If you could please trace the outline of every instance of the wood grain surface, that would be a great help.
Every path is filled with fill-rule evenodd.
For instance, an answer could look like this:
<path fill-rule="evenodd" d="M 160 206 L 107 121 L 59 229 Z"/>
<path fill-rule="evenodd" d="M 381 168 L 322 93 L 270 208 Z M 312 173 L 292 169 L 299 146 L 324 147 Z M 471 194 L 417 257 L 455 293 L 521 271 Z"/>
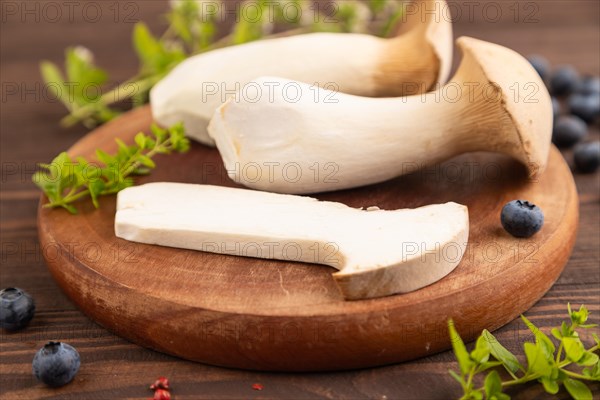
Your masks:
<path fill-rule="evenodd" d="M 42 208 L 48 199 L 41 199 L 38 219 L 41 248 L 56 248 L 56 252 L 43 253 L 53 276 L 66 294 L 94 321 L 137 343 L 188 359 L 224 366 L 275 371 L 312 371 L 349 369 L 383 365 L 429 355 L 451 347 L 445 324 L 451 317 L 467 341 L 483 329 L 493 330 L 509 322 L 536 302 L 558 278 L 571 252 L 577 228 L 578 198 L 570 169 L 558 151 L 553 148 L 546 173 L 532 181 L 524 167 L 506 156 L 493 154 L 471 154 L 455 158 L 431 171 L 419 172 L 377 185 L 316 195 L 320 200 L 341 202 L 352 207 L 378 206 L 383 209 L 412 208 L 451 201 L 468 206 L 470 223 L 468 249 L 458 267 L 445 278 L 422 289 L 406 294 L 359 301 L 345 301 L 331 276 L 333 269 L 325 266 L 231 256 L 129 242 L 114 236 L 115 196 L 103 198 L 97 211 L 90 202 L 82 202 L 80 214 L 72 216 L 65 211 Z M 169 181 L 232 186 L 216 149 L 194 144 L 187 154 L 158 159 L 158 167 L 149 175 L 137 180 L 141 183 Z M 68 151 L 73 156 L 94 157 L 95 148 L 113 153 L 116 149 L 115 137 L 132 144 L 136 132 L 148 132 L 152 120 L 149 105 L 130 112 L 88 134 Z M 504 204 L 513 199 L 529 199 L 544 209 L 547 216 L 543 230 L 529 240 L 517 240 L 502 229 L 497 219 Z M 422 243 L 397 243 L 407 249 L 421 248 Z M 439 257 L 457 257 L 456 246 Z M 556 191 L 556 181 L 564 183 Z"/>
<path fill-rule="evenodd" d="M 332 373 L 263 373 L 221 368 L 185 361 L 140 347 L 118 337 L 91 321 L 72 304 L 52 280 L 42 255 L 54 249 L 40 246 L 36 229 L 36 215 L 39 193 L 29 181 L 36 162 L 47 161 L 60 151 L 69 147 L 87 132 L 84 128 L 60 129 L 56 122 L 65 113 L 59 102 L 34 94 L 40 82 L 37 65 L 40 58 L 60 62 L 64 46 L 83 43 L 93 49 L 100 65 L 108 68 L 115 80 L 122 80 L 135 73 L 136 63 L 128 43 L 132 24 L 126 18 L 125 2 L 116 23 L 109 2 L 99 3 L 104 16 L 94 23 L 83 17 L 81 8 L 70 22 L 65 8 L 63 18 L 53 22 L 30 15 L 9 15 L 2 9 L 0 74 L 2 82 L 2 100 L 0 115 L 2 175 L 1 208 L 1 286 L 19 286 L 30 292 L 37 301 L 37 315 L 26 330 L 11 334 L 0 332 L 0 397 L 10 399 L 58 398 L 79 399 L 148 398 L 151 393 L 145 388 L 159 375 L 169 376 L 173 383 L 173 395 L 178 399 L 217 398 L 307 398 L 445 399 L 459 396 L 460 390 L 446 370 L 456 367 L 453 354 L 446 352 L 405 363 L 378 368 Z M 473 10 L 473 19 L 469 18 L 469 4 L 452 1 L 456 35 L 470 35 L 509 46 L 524 54 L 543 53 L 555 64 L 571 63 L 584 73 L 598 75 L 600 71 L 598 25 L 599 6 L 597 1 L 484 2 Z M 546 332 L 565 318 L 565 302 L 588 304 L 592 312 L 592 322 L 598 322 L 600 310 L 600 219 L 599 177 L 598 173 L 576 176 L 581 216 L 577 240 L 571 259 L 557 282 L 543 298 L 525 314 Z M 46 389 L 31 376 L 31 361 L 36 350 L 50 339 L 63 340 L 77 347 L 82 356 L 83 366 L 74 383 L 57 390 Z M 495 333 L 510 351 L 521 353 L 522 341 L 532 339 L 524 324 L 517 319 Z M 162 1 L 135 2 L 134 19 L 148 21 L 157 33 L 163 25 L 160 15 L 167 7 Z M 510 391 L 516 399 L 545 398 L 538 385 L 527 385 Z M 482 9 L 487 3 L 495 3 L 503 13 L 497 22 L 483 16 Z M 256 382 L 264 385 L 263 391 L 253 391 L 251 385 Z M 508 7 L 516 5 L 521 12 L 515 23 L 514 11 Z M 591 138 L 598 140 L 598 129 L 592 128 Z M 572 164 L 572 154 L 567 151 L 562 154 Z M 556 398 L 568 398 L 562 390 Z M 524 21 L 532 13 L 536 20 Z M 600 386 L 592 388 L 600 394 Z M 563 182 L 556 182 L 558 191 Z"/>

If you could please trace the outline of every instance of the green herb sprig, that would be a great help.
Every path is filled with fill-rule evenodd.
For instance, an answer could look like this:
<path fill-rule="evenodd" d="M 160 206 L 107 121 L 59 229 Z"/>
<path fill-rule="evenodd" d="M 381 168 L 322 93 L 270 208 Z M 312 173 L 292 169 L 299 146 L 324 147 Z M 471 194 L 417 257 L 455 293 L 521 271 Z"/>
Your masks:
<path fill-rule="evenodd" d="M 568 308 L 570 323 L 563 322 L 559 328 L 553 328 L 550 333 L 559 341 L 558 350 L 552 340 L 525 317 L 520 316 L 535 337 L 535 342 L 524 342 L 524 350 L 527 366 L 522 365 L 516 356 L 503 347 L 489 331 L 484 330 L 476 341 L 475 347 L 470 353 L 455 328 L 452 319 L 448 324 L 453 349 L 460 368 L 460 372 L 448 371 L 461 386 L 464 393 L 461 399 L 471 399 L 475 400 L 486 399 L 505 400 L 511 398 L 502 390 L 508 387 L 534 381 L 540 382 L 547 393 L 556 394 L 562 384 L 574 399 L 592 400 L 592 394 L 584 381 L 600 381 L 600 361 L 597 352 L 600 347 L 600 339 L 596 334 L 592 333 L 596 345 L 586 349 L 577 330 L 581 328 L 588 329 L 598 325 L 586 324 L 589 313 L 586 307 L 582 304 L 578 311 L 572 311 L 569 303 Z M 496 368 L 503 366 L 511 379 L 503 381 Z M 475 379 L 487 371 L 481 387 L 475 387 Z M 578 373 L 566 368 L 575 365 L 582 368 Z"/>
<path fill-rule="evenodd" d="M 97 162 L 91 162 L 83 157 L 77 157 L 73 159 L 65 152 L 60 153 L 50 164 L 38 164 L 43 169 L 35 173 L 32 178 L 34 183 L 43 190 L 49 201 L 44 207 L 49 208 L 63 207 L 74 215 L 78 212 L 73 203 L 83 198 L 90 197 L 95 207 L 99 207 L 98 199 L 100 196 L 114 194 L 125 188 L 132 186 L 134 182 L 131 176 L 149 173 L 156 166 L 152 157 L 158 154 L 182 153 L 188 151 L 190 145 L 189 141 L 185 136 L 182 124 L 177 124 L 168 129 L 163 129 L 155 125 L 151 127 L 152 136 L 141 133 L 135 135 L 135 145 L 126 145 L 121 139 L 116 139 L 118 150 L 116 154 L 111 155 L 101 150 L 96 151 Z"/>
<path fill-rule="evenodd" d="M 81 123 L 89 128 L 112 119 L 122 112 L 113 105 L 127 100 L 136 106 L 147 103 L 149 90 L 177 65 L 188 57 L 219 48 L 267 38 L 320 31 L 344 32 L 367 31 L 383 36 L 389 35 L 403 14 L 402 3 L 395 0 L 370 0 L 366 2 L 355 0 L 346 0 L 330 3 L 326 6 L 320 6 L 312 0 L 251 1 L 256 15 L 245 15 L 243 6 L 238 8 L 235 22 L 222 38 L 216 40 L 219 26 L 216 15 L 209 14 L 201 5 L 201 0 L 171 1 L 171 8 L 165 16 L 168 26 L 161 36 L 154 36 L 145 23 L 139 22 L 134 26 L 132 37 L 133 48 L 139 60 L 138 73 L 110 90 L 104 90 L 110 75 L 95 64 L 93 54 L 83 46 L 68 48 L 65 53 L 64 74 L 56 64 L 45 60 L 40 66 L 41 75 L 49 91 L 66 106 L 69 112 L 60 122 L 66 127 Z M 288 10 L 301 10 L 296 16 Z"/>

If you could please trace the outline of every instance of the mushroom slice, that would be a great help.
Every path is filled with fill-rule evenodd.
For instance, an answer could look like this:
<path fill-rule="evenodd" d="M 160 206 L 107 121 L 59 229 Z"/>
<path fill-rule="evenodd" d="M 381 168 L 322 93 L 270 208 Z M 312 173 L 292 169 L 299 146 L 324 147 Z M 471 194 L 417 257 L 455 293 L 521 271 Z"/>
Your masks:
<path fill-rule="evenodd" d="M 467 245 L 469 225 L 467 207 L 454 203 L 424 206 L 420 208 L 386 211 L 371 206 L 367 210 L 351 208 L 341 203 L 319 201 L 313 198 L 207 185 L 172 183 L 151 183 L 125 189 L 118 194 L 115 227 L 116 236 L 130 241 L 225 254 L 330 265 L 340 271 L 332 274 L 344 297 L 348 299 L 364 299 L 413 291 L 435 282 L 447 275 L 459 264 Z"/>

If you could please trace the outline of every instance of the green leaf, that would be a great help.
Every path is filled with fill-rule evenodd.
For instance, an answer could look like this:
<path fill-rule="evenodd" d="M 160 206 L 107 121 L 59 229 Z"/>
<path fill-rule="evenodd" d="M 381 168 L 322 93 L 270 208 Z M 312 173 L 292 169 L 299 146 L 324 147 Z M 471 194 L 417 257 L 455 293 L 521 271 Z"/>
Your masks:
<path fill-rule="evenodd" d="M 82 166 L 83 167 L 87 167 L 89 165 L 89 161 L 83 157 L 79 156 L 75 158 L 78 164 Z"/>
<path fill-rule="evenodd" d="M 102 193 L 105 187 L 104 183 L 101 179 L 97 179 L 93 181 L 88 185 L 88 189 L 90 193 L 90 196 L 95 207 L 95 208 L 99 208 L 98 198 Z"/>
<path fill-rule="evenodd" d="M 570 307 L 570 303 L 569 305 L 569 312 L 571 320 L 573 324 L 581 325 L 586 323 L 587 319 L 588 319 L 589 313 L 586 307 L 582 304 L 579 309 L 578 311 L 571 311 Z"/>
<path fill-rule="evenodd" d="M 158 142 L 162 142 L 167 139 L 168 135 L 168 133 L 166 129 L 164 129 L 160 128 L 157 124 L 153 123 L 151 126 L 151 131 L 152 133 L 156 138 Z"/>
<path fill-rule="evenodd" d="M 563 321 L 561 324 L 561 333 L 563 337 L 565 337 L 572 336 L 573 332 L 573 329 Z"/>
<path fill-rule="evenodd" d="M 32 182 L 42 189 L 53 183 L 49 182 L 46 172 L 42 171 L 36 171 L 32 176 Z"/>
<path fill-rule="evenodd" d="M 497 367 L 503 365 L 503 363 L 499 361 L 488 361 L 480 364 L 479 365 L 476 369 L 476 373 L 479 373 L 488 370 L 488 369 Z"/>
<path fill-rule="evenodd" d="M 174 12 L 170 14 L 169 13 L 168 18 L 172 28 L 180 38 L 189 44 L 192 42 L 193 38 L 190 21 L 183 15 L 180 13 Z"/>
<path fill-rule="evenodd" d="M 233 32 L 233 37 L 232 42 L 237 45 L 246 43 L 260 39 L 262 37 L 263 31 L 262 23 L 257 23 L 253 22 L 255 16 L 251 16 L 247 18 L 241 17 L 238 22 L 235 26 Z"/>
<path fill-rule="evenodd" d="M 499 375 L 497 371 L 491 371 L 486 377 L 484 382 L 485 394 L 487 399 L 491 399 L 493 396 L 502 391 L 501 380 Z"/>
<path fill-rule="evenodd" d="M 176 3 L 167 16 L 170 23 L 169 29 L 189 47 L 192 52 L 197 52 L 204 49 L 213 43 L 216 32 L 215 19 L 215 15 L 211 14 L 203 14 L 204 9 L 200 9 L 195 0 L 185 0 Z"/>
<path fill-rule="evenodd" d="M 558 393 L 559 389 L 559 387 L 558 383 L 554 380 L 546 377 L 543 377 L 539 379 L 543 386 L 545 391 L 550 394 L 554 394 Z"/>
<path fill-rule="evenodd" d="M 594 333 L 592 333 L 592 337 L 593 337 L 596 344 L 596 345 L 600 345 L 600 337 L 598 337 L 598 335 Z"/>
<path fill-rule="evenodd" d="M 594 353 L 585 350 L 582 356 L 577 362 L 578 365 L 583 366 L 592 366 L 598 363 L 599 359 L 598 355 Z"/>
<path fill-rule="evenodd" d="M 471 352 L 470 357 L 471 359 L 479 364 L 487 362 L 489 358 L 490 353 L 490 349 L 488 341 L 482 336 L 477 339 L 475 349 Z"/>
<path fill-rule="evenodd" d="M 116 138 L 115 141 L 117 143 L 119 150 L 120 151 L 122 155 L 128 156 L 131 152 L 130 151 L 130 147 L 126 144 L 120 138 Z"/>
<path fill-rule="evenodd" d="M 133 43 L 140 62 L 140 70 L 142 76 L 155 76 L 159 78 L 166 73 L 173 67 L 186 58 L 185 54 L 180 47 L 173 45 L 168 45 L 156 39 L 150 32 L 147 26 L 143 22 L 139 22 L 134 26 L 133 39 Z M 142 93 L 137 93 L 137 95 L 142 95 Z"/>
<path fill-rule="evenodd" d="M 40 71 L 43 79 L 45 83 L 49 84 L 50 83 L 54 83 L 62 87 L 64 83 L 64 78 L 59 68 L 53 63 L 49 61 L 42 61 L 40 64 Z"/>
<path fill-rule="evenodd" d="M 74 215 L 77 214 L 77 209 L 73 206 L 69 204 L 63 204 L 65 203 L 61 204 L 60 203 L 60 207 L 64 208 L 65 209 L 70 213 Z"/>
<path fill-rule="evenodd" d="M 108 165 L 114 161 L 114 157 L 112 156 L 111 156 L 102 150 L 101 149 L 97 149 L 96 152 L 96 156 L 98 159 L 100 161 L 106 165 Z"/>
<path fill-rule="evenodd" d="M 583 344 L 578 337 L 564 337 L 563 342 L 564 348 L 568 358 L 574 362 L 578 362 L 582 357 L 585 351 Z"/>
<path fill-rule="evenodd" d="M 600 381 L 600 361 L 596 363 L 590 372 L 590 376 L 596 380 Z"/>
<path fill-rule="evenodd" d="M 156 165 L 154 161 L 149 157 L 145 155 L 139 155 L 138 159 L 140 163 L 144 166 L 152 169 L 156 167 Z"/>
<path fill-rule="evenodd" d="M 48 61 L 44 61 L 40 63 L 40 71 L 47 88 L 51 91 L 52 94 L 70 109 L 71 104 L 68 100 L 68 96 L 66 87 L 64 83 L 64 78 L 61 72 L 57 66 L 53 63 Z"/>
<path fill-rule="evenodd" d="M 71 163 L 71 160 L 67 152 L 62 152 L 52 160 L 51 165 L 61 169 L 60 173 L 62 170 L 67 164 Z"/>
<path fill-rule="evenodd" d="M 145 149 L 150 150 L 151 150 L 156 146 L 156 142 L 152 137 L 148 136 L 146 136 L 145 147 Z"/>
<path fill-rule="evenodd" d="M 42 171 L 35 172 L 32 177 L 32 180 L 44 193 L 47 196 L 51 203 L 55 203 L 59 202 L 62 196 L 62 192 L 60 189 L 60 185 L 61 177 L 50 177 L 46 172 Z"/>
<path fill-rule="evenodd" d="M 171 144 L 173 150 L 182 153 L 186 152 L 190 149 L 190 144 L 189 140 L 185 136 L 185 132 L 182 124 L 177 124 L 173 126 L 168 130 L 169 137 Z"/>
<path fill-rule="evenodd" d="M 559 340 L 561 340 L 563 337 L 561 331 L 557 328 L 552 328 L 551 332 L 554 337 Z"/>
<path fill-rule="evenodd" d="M 490 349 L 491 354 L 504 365 L 505 368 L 510 372 L 514 374 L 520 369 L 524 369 L 517 359 L 513 354 L 500 344 L 498 340 L 487 330 L 482 331 L 482 335 L 486 340 Z"/>
<path fill-rule="evenodd" d="M 272 4 L 272 2 L 265 0 L 258 0 L 255 4 L 259 6 L 246 9 L 240 8 L 238 9 L 237 22 L 233 29 L 232 36 L 232 40 L 233 44 L 241 44 L 253 41 L 261 38 L 266 27 L 274 22 L 269 20 L 270 15 L 271 13 L 269 8 Z"/>
<path fill-rule="evenodd" d="M 146 145 L 146 135 L 143 133 L 141 132 L 137 134 L 136 135 L 134 139 L 135 143 L 142 149 L 144 149 Z"/>
<path fill-rule="evenodd" d="M 460 384 L 464 384 L 464 379 L 463 381 L 462 377 L 452 370 L 448 370 L 449 374 Z"/>
<path fill-rule="evenodd" d="M 448 323 L 448 327 L 451 341 L 455 356 L 459 364 L 462 374 L 467 375 L 473 366 L 473 363 L 470 358 L 463 341 L 458 333 L 455 328 L 453 321 L 449 319 Z"/>
<path fill-rule="evenodd" d="M 69 95 L 75 103 L 81 106 L 96 102 L 101 95 L 101 85 L 105 83 L 107 79 L 107 73 L 101 69 L 96 67 L 93 62 L 93 56 L 88 49 L 81 47 L 75 47 L 66 49 L 65 65 L 67 78 L 70 85 L 69 91 Z"/>
<path fill-rule="evenodd" d="M 184 41 L 189 44 L 194 40 L 194 31 L 200 20 L 206 18 L 206 16 L 202 15 L 198 5 L 194 0 L 185 0 L 173 4 L 172 10 L 166 15 L 170 23 L 170 28 Z"/>
<path fill-rule="evenodd" d="M 150 32 L 146 24 L 142 22 L 139 22 L 135 24 L 133 32 L 133 44 L 136 52 L 141 61 L 145 64 L 151 64 L 160 52 L 160 46 L 154 36 Z"/>
<path fill-rule="evenodd" d="M 65 59 L 66 75 L 69 82 L 80 83 L 81 79 L 85 72 L 84 71 L 87 67 L 86 63 L 82 62 L 81 58 L 75 54 L 74 48 L 67 48 L 65 54 Z"/>
<path fill-rule="evenodd" d="M 551 363 L 549 363 L 545 356 L 544 351 L 540 346 L 532 343 L 526 342 L 524 345 L 525 354 L 527 359 L 528 365 L 528 373 L 535 373 L 539 374 L 543 377 L 549 377 L 552 375 L 553 367 Z"/>
<path fill-rule="evenodd" d="M 84 175 L 84 170 L 85 166 L 83 164 L 83 166 L 77 162 L 74 166 L 73 171 L 73 175 L 74 181 L 72 185 L 73 186 L 77 188 L 81 186 L 85 183 L 87 179 Z"/>
<path fill-rule="evenodd" d="M 482 400 L 483 398 L 483 393 L 479 390 L 472 390 L 470 394 L 471 395 L 470 399 L 477 400 Z"/>
<path fill-rule="evenodd" d="M 213 21 L 204 21 L 197 24 L 198 33 L 198 37 L 196 39 L 197 43 L 193 44 L 193 47 L 195 51 L 206 49 L 212 43 L 217 32 L 217 27 Z"/>
<path fill-rule="evenodd" d="M 543 350 L 544 357 L 548 360 L 552 360 L 555 352 L 555 347 L 552 341 L 538 328 L 532 323 L 523 315 L 520 315 L 522 319 L 531 331 L 535 336 L 536 340 L 536 344 Z"/>
<path fill-rule="evenodd" d="M 101 169 L 101 175 L 107 182 L 111 182 L 119 180 L 119 170 L 117 166 L 112 164 L 111 165 Z"/>
<path fill-rule="evenodd" d="M 577 380 L 570 378 L 566 378 L 563 383 L 565 387 L 571 396 L 576 400 L 592 400 L 592 394 L 589 388 L 583 383 Z"/>

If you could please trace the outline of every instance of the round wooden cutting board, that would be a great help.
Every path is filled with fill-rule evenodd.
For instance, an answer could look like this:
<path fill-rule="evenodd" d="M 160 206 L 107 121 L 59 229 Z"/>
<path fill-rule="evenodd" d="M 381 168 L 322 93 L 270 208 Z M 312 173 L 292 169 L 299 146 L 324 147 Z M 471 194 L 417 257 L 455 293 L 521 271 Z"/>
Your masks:
<path fill-rule="evenodd" d="M 184 358 L 222 366 L 263 370 L 304 371 L 347 369 L 382 365 L 421 357 L 450 348 L 446 322 L 452 317 L 465 341 L 474 338 L 483 329 L 496 330 L 532 306 L 555 282 L 567 261 L 575 239 L 578 217 L 578 198 L 572 175 L 560 153 L 553 147 L 547 171 L 536 181 L 529 180 L 525 169 L 516 162 L 501 155 L 477 153 L 461 156 L 444 164 L 377 185 L 357 189 L 316 195 L 318 199 L 336 201 L 355 207 L 379 206 L 384 209 L 410 208 L 451 201 L 469 206 L 470 236 L 466 254 L 458 267 L 441 281 L 412 293 L 362 301 L 345 301 L 334 283 L 331 267 L 296 263 L 237 257 L 133 243 L 114 237 L 115 196 L 103 198 L 97 211 L 88 200 L 78 203 L 79 215 L 71 215 L 61 209 L 39 208 L 38 220 L 40 237 L 48 267 L 63 290 L 89 317 L 119 335 L 141 345 Z M 195 143 L 188 154 L 157 157 L 157 169 L 137 182 L 170 181 L 235 186 L 228 178 L 216 150 Z M 136 132 L 149 130 L 151 115 L 147 106 L 131 112 L 87 135 L 70 149 L 70 154 L 92 156 L 96 148 L 115 151 L 114 137 L 130 142 Z M 528 199 L 543 208 L 546 220 L 543 229 L 531 239 L 515 239 L 502 229 L 499 218 L 501 207 L 512 199 Z M 42 197 L 40 206 L 48 201 Z"/>

